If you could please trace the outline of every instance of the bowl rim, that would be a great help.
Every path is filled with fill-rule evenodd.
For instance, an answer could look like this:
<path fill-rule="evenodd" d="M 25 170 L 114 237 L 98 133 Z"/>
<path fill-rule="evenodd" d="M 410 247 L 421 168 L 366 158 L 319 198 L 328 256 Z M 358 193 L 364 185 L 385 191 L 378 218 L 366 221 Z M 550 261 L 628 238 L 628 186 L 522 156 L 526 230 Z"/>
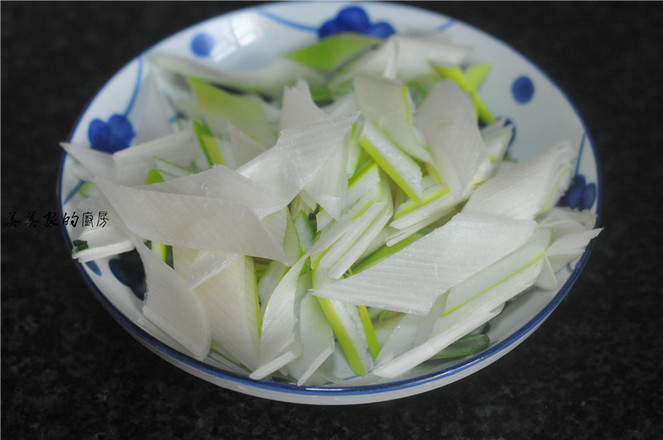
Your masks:
<path fill-rule="evenodd" d="M 254 388 L 267 392 L 266 398 L 281 401 L 314 404 L 360 404 L 405 397 L 449 384 L 471 373 L 471 369 L 497 360 L 526 339 L 552 312 L 566 296 L 579 277 L 587 263 L 596 243 L 593 239 L 586 248 L 569 277 L 545 307 L 509 336 L 480 353 L 466 358 L 454 365 L 415 377 L 368 385 L 299 386 L 295 384 L 264 379 L 258 380 L 211 365 L 196 359 L 171 347 L 150 334 L 121 312 L 94 282 L 82 263 L 75 261 L 76 268 L 94 296 L 112 317 L 139 342 L 169 362 L 192 368 L 210 377 L 198 376 L 211 383 L 214 378 L 232 383 L 243 389 Z M 587 143 L 591 149 L 596 171 L 596 215 L 595 228 L 602 225 L 602 201 L 603 195 L 602 174 L 595 145 L 584 121 L 573 102 L 552 78 L 528 58 L 509 44 L 487 32 L 468 23 L 442 13 L 406 4 L 378 2 L 332 2 L 332 3 L 368 6 L 375 5 L 391 8 L 400 8 L 446 18 L 499 43 L 507 48 L 540 74 L 554 87 L 575 114 L 584 131 L 584 137 L 581 148 Z M 67 138 L 70 142 L 90 107 L 121 72 L 159 45 L 205 23 L 260 9 L 264 7 L 279 7 L 290 2 L 274 2 L 242 7 L 192 24 L 162 39 L 132 58 L 114 73 L 95 93 L 80 113 Z M 56 185 L 57 214 L 62 218 L 63 212 L 63 179 L 67 154 L 62 151 Z M 60 226 L 67 249 L 71 249 L 72 241 L 65 225 L 60 221 Z M 223 387 L 232 391 L 242 392 L 235 389 Z M 436 382 L 440 382 L 438 386 L 430 385 Z M 347 398 L 340 401 L 334 398 Z"/>

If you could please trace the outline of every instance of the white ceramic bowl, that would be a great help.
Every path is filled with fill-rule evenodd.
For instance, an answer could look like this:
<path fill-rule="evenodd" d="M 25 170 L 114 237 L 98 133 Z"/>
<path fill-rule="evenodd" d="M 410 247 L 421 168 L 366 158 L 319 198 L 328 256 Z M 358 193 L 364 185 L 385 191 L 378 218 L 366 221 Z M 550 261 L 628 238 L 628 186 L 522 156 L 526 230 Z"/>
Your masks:
<path fill-rule="evenodd" d="M 508 353 L 532 333 L 563 299 L 581 272 L 591 250 L 591 245 L 577 264 L 560 274 L 562 287 L 557 291 L 543 291 L 521 296 L 507 307 L 503 313 L 490 322 L 490 347 L 480 354 L 454 361 L 426 362 L 400 380 L 365 386 L 298 387 L 292 384 L 268 380 L 253 381 L 219 357 L 209 357 L 203 362 L 194 359 L 179 345 L 142 316 L 139 300 L 129 287 L 117 279 L 118 266 L 132 264 L 119 258 L 108 258 L 85 264 L 76 263 L 93 293 L 114 318 L 141 343 L 171 363 L 194 375 L 225 388 L 252 395 L 275 400 L 314 404 L 355 404 L 389 400 L 425 392 L 456 381 L 485 367 Z M 581 146 L 575 192 L 588 208 L 598 214 L 601 188 L 595 154 L 590 137 L 579 115 L 561 90 L 534 65 L 502 42 L 479 30 L 446 16 L 400 4 L 367 3 L 359 5 L 368 15 L 372 29 L 380 29 L 385 21 L 398 33 L 419 30 L 444 30 L 452 35 L 453 41 L 473 47 L 471 60 L 490 63 L 493 67 L 480 89 L 483 100 L 495 115 L 508 117 L 515 127 L 515 138 L 508 151 L 513 157 L 523 159 L 562 139 L 568 139 Z M 251 69 L 267 63 L 274 56 L 317 41 L 319 27 L 350 5 L 341 3 L 302 3 L 269 4 L 240 10 L 205 21 L 173 35 L 134 59 L 109 80 L 89 104 L 74 128 L 70 141 L 90 145 L 90 132 L 107 129 L 112 115 L 119 115 L 135 128 L 139 120 L 143 103 L 146 55 L 156 49 L 195 58 L 231 69 Z M 64 155 L 58 185 L 61 214 L 71 214 L 80 182 L 71 172 L 72 161 Z M 72 225 L 68 225 L 64 231 L 69 246 Z"/>

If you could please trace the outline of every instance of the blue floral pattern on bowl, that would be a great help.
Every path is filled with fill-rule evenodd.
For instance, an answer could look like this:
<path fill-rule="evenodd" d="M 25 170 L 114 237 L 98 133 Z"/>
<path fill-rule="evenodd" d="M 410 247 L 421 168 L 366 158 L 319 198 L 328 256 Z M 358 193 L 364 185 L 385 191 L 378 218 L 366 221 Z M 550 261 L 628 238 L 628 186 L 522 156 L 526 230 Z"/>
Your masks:
<path fill-rule="evenodd" d="M 585 144 L 586 136 L 583 136 L 580 147 L 579 158 L 577 163 L 574 177 L 568 190 L 560 200 L 558 205 L 580 210 L 591 209 L 596 200 L 597 194 L 597 188 L 596 183 L 592 182 L 588 183 L 586 178 L 583 174 L 579 173 L 580 161 L 582 157 L 582 150 Z"/>
<path fill-rule="evenodd" d="M 574 177 L 571 185 L 566 193 L 560 201 L 560 205 L 579 210 L 590 209 L 594 204 L 596 197 L 596 183 L 587 183 L 585 177 L 581 174 L 574 175 Z"/>
<path fill-rule="evenodd" d="M 372 24 L 368 15 L 364 9 L 358 6 L 350 6 L 340 10 L 335 17 L 324 22 L 322 26 L 318 29 L 318 35 L 320 39 L 336 33 L 345 32 L 355 32 L 370 35 L 381 38 L 386 38 L 396 32 L 392 25 L 385 21 L 380 21 Z"/>
<path fill-rule="evenodd" d="M 140 300 L 144 300 L 146 291 L 144 266 L 140 257 L 137 251 L 132 251 L 120 254 L 109 261 L 109 267 L 113 275 L 122 283 L 131 289 L 132 293 Z"/>
<path fill-rule="evenodd" d="M 535 90 L 534 84 L 530 77 L 525 75 L 521 75 L 513 81 L 511 89 L 512 95 L 515 101 L 521 104 L 526 104 L 530 102 L 534 96 Z"/>
<path fill-rule="evenodd" d="M 216 43 L 214 36 L 207 32 L 200 32 L 195 34 L 191 41 L 190 46 L 191 51 L 195 56 L 202 57 L 206 57 L 210 55 Z"/>
<path fill-rule="evenodd" d="M 258 10 L 262 15 L 293 28 L 317 33 L 318 37 L 321 39 L 337 33 L 346 32 L 354 32 L 369 35 L 380 38 L 386 38 L 397 32 L 392 25 L 386 21 L 371 22 L 368 14 L 363 7 L 353 5 L 345 7 L 338 12 L 335 17 L 327 20 L 319 27 L 312 26 L 295 22 L 283 17 L 274 15 L 265 10 Z M 194 34 L 189 43 L 189 48 L 191 52 L 195 57 L 202 58 L 209 57 L 217 43 L 215 37 L 210 33 L 206 31 L 202 31 Z"/>
<path fill-rule="evenodd" d="M 119 114 L 113 114 L 106 123 L 100 119 L 94 119 L 90 124 L 88 128 L 88 136 L 91 146 L 91 148 L 109 153 L 113 153 L 128 147 L 136 134 L 131 123 L 126 116 Z"/>
<path fill-rule="evenodd" d="M 90 261 L 85 263 L 88 268 L 94 273 L 97 275 L 101 275 L 102 274 L 101 270 L 98 265 L 95 261 Z"/>
<path fill-rule="evenodd" d="M 93 119 L 89 125 L 87 133 L 91 148 L 97 150 L 109 153 L 113 153 L 128 147 L 136 136 L 136 132 L 128 116 L 134 106 L 141 83 L 143 66 L 142 59 L 138 57 L 138 72 L 130 100 L 124 113 L 113 113 L 106 122 L 99 118 Z"/>

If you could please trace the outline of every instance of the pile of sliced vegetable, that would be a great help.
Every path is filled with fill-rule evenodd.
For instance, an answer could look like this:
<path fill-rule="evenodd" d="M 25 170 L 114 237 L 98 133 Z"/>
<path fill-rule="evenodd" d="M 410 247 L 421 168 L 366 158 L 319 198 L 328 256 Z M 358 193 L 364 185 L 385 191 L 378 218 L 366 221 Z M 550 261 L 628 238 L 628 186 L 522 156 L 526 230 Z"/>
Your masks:
<path fill-rule="evenodd" d="M 480 98 L 480 87 L 491 66 L 466 63 L 471 49 L 451 42 L 440 35 L 394 35 L 385 40 L 344 32 L 283 56 L 258 71 L 238 73 L 223 70 L 189 59 L 159 52 L 149 58 L 149 95 L 135 145 L 112 154 L 90 149 L 88 145 L 61 144 L 74 161 L 72 169 L 81 180 L 91 183 L 77 208 L 83 211 L 108 211 L 107 227 L 76 229 L 74 257 L 83 262 L 136 250 L 143 261 L 147 290 L 143 305 L 143 315 L 202 361 L 214 351 L 244 369 L 251 378 L 287 377 L 299 385 L 338 383 L 352 376 L 368 376 L 367 381 L 399 377 L 427 360 L 468 355 L 485 349 L 491 341 L 477 330 L 499 313 L 508 301 L 533 287 L 557 289 L 557 271 L 578 258 L 598 231 L 593 213 L 555 206 L 571 182 L 579 151 L 566 139 L 521 162 L 505 159 L 513 128 L 505 119 L 495 118 Z"/>

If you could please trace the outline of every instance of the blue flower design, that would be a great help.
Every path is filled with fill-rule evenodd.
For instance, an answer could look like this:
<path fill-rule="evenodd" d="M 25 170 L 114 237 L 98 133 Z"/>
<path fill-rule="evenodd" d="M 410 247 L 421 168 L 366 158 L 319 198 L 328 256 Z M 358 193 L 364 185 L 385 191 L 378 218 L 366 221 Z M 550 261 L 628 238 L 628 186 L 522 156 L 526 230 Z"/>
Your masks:
<path fill-rule="evenodd" d="M 88 268 L 98 275 L 101 275 L 101 270 L 97 264 L 97 263 L 93 261 L 90 261 L 85 263 Z"/>
<path fill-rule="evenodd" d="M 387 22 L 383 21 L 375 23 L 371 23 L 367 13 L 363 8 L 356 6 L 350 6 L 341 10 L 335 18 L 325 21 L 318 31 L 319 38 L 323 38 L 333 34 L 347 31 L 361 33 L 381 38 L 386 38 L 395 33 L 393 26 Z"/>
<path fill-rule="evenodd" d="M 582 155 L 582 152 L 588 139 L 585 133 L 583 134 L 578 155 L 579 158 L 576 164 L 575 174 L 572 182 L 568 190 L 560 200 L 558 204 L 569 208 L 582 210 L 591 208 L 596 200 L 597 194 L 597 185 L 594 183 L 587 183 L 585 176 L 579 172 Z"/>
<path fill-rule="evenodd" d="M 587 183 L 585 177 L 581 174 L 576 174 L 571 185 L 565 194 L 561 199 L 559 203 L 562 206 L 566 206 L 570 208 L 582 210 L 591 208 L 596 200 L 596 183 Z"/>
<path fill-rule="evenodd" d="M 128 117 L 136 101 L 141 83 L 143 64 L 142 58 L 137 58 L 137 74 L 133 89 L 126 111 L 122 114 L 115 113 L 111 115 L 107 122 L 97 118 L 93 120 L 88 127 L 88 138 L 92 149 L 98 150 L 109 153 L 113 153 L 128 147 L 136 135 L 134 128 Z"/>
<path fill-rule="evenodd" d="M 533 97 L 535 90 L 534 84 L 531 79 L 527 76 L 521 76 L 516 78 L 512 84 L 511 91 L 515 101 L 521 104 L 525 104 L 529 102 Z"/>
<path fill-rule="evenodd" d="M 193 37 L 191 41 L 190 47 L 194 55 L 201 57 L 206 57 L 210 55 L 214 46 L 216 42 L 214 38 L 211 34 L 204 32 L 200 32 Z"/>
<path fill-rule="evenodd" d="M 134 129 L 131 123 L 126 116 L 118 114 L 113 114 L 106 123 L 100 119 L 94 119 L 90 124 L 88 128 L 88 136 L 91 146 L 91 148 L 109 153 L 113 153 L 128 147 L 136 134 Z"/>
<path fill-rule="evenodd" d="M 109 267 L 114 276 L 122 283 L 130 288 L 135 296 L 142 301 L 145 297 L 146 288 L 145 283 L 145 275 L 143 263 L 137 251 L 134 250 L 129 252 L 123 253 L 113 258 L 109 262 Z"/>

